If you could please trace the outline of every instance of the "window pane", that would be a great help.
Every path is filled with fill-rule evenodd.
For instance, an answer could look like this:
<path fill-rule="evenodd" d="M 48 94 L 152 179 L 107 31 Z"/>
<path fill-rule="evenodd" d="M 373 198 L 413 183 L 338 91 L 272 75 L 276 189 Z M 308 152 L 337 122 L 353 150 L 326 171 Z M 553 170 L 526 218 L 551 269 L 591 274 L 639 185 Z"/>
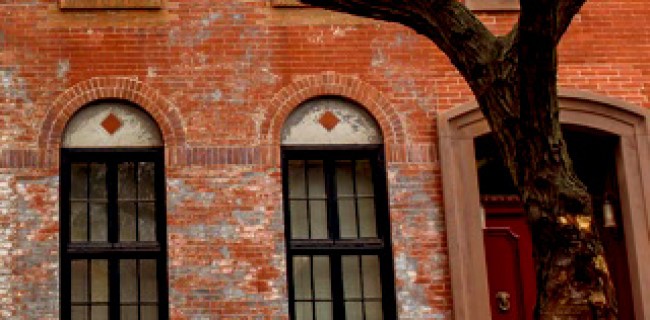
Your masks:
<path fill-rule="evenodd" d="M 118 198 L 123 199 L 132 199 L 136 198 L 136 188 L 135 167 L 134 163 L 130 162 L 118 164 Z"/>
<path fill-rule="evenodd" d="M 108 241 L 108 225 L 106 207 L 106 203 L 90 203 L 90 213 L 91 241 Z"/>
<path fill-rule="evenodd" d="M 89 179 L 90 186 L 90 197 L 94 199 L 106 199 L 106 165 L 99 163 L 90 163 L 90 181 Z"/>
<path fill-rule="evenodd" d="M 84 306 L 73 306 L 71 310 L 71 320 L 88 320 L 88 308 Z"/>
<path fill-rule="evenodd" d="M 73 199 L 87 199 L 87 177 L 88 171 L 87 164 L 83 163 L 76 163 L 71 165 L 71 184 L 70 197 Z"/>
<path fill-rule="evenodd" d="M 375 211 L 374 200 L 373 198 L 358 199 L 359 218 L 360 222 L 360 237 L 377 237 L 377 231 Z"/>
<path fill-rule="evenodd" d="M 108 302 L 109 293 L 108 268 L 108 260 L 91 260 L 91 302 Z"/>
<path fill-rule="evenodd" d="M 297 302 L 293 305 L 295 305 L 295 314 L 296 320 L 313 320 L 313 314 L 312 303 L 310 302 Z"/>
<path fill-rule="evenodd" d="M 345 308 L 346 320 L 363 320 L 362 306 L 362 302 L 346 302 L 345 304 Z"/>
<path fill-rule="evenodd" d="M 138 307 L 136 306 L 121 306 L 120 310 L 121 318 L 120 320 L 138 320 Z"/>
<path fill-rule="evenodd" d="M 310 220 L 311 230 L 311 239 L 326 239 L 330 236 L 328 235 L 327 212 L 326 200 L 319 200 L 313 201 L 313 199 L 310 203 L 310 214 L 311 222 Z"/>
<path fill-rule="evenodd" d="M 141 293 L 140 300 L 144 302 L 158 302 L 157 287 L 157 271 L 156 267 L 157 265 L 156 260 L 150 259 L 146 260 L 140 260 L 140 295 Z"/>
<path fill-rule="evenodd" d="M 136 241 L 136 203 L 132 202 L 119 202 L 119 241 Z"/>
<path fill-rule="evenodd" d="M 88 302 L 88 269 L 87 260 L 71 260 L 71 302 Z"/>
<path fill-rule="evenodd" d="M 155 199 L 154 176 L 154 163 L 148 162 L 140 162 L 138 165 L 138 195 L 139 199 L 144 199 L 151 200 Z"/>
<path fill-rule="evenodd" d="M 362 256 L 363 278 L 364 298 L 381 298 L 381 290 L 380 271 L 379 256 Z"/>
<path fill-rule="evenodd" d="M 141 308 L 141 320 L 157 320 L 158 318 L 158 308 L 154 306 L 144 306 L 142 307 Z"/>
<path fill-rule="evenodd" d="M 294 239 L 305 239 L 309 238 L 309 223 L 307 213 L 306 201 L 300 200 L 291 200 L 290 203 L 291 237 Z"/>
<path fill-rule="evenodd" d="M 140 203 L 139 206 L 138 219 L 139 237 L 139 241 L 156 241 L 156 228 L 155 211 L 155 207 L 154 203 Z"/>
<path fill-rule="evenodd" d="M 329 256 L 313 256 L 313 272 L 314 276 L 315 296 L 316 299 L 324 299 L 326 300 L 331 299 L 331 290 L 330 267 L 330 260 Z"/>
<path fill-rule="evenodd" d="M 312 299 L 311 278 L 311 264 L 309 256 L 294 256 L 293 259 L 293 275 L 294 295 L 296 300 L 301 300 Z"/>
<path fill-rule="evenodd" d="M 316 302 L 316 319 L 319 320 L 329 320 L 333 319 L 332 304 L 331 302 Z"/>
<path fill-rule="evenodd" d="M 366 320 L 382 320 L 383 318 L 383 313 L 382 306 L 381 302 L 365 302 L 365 308 Z"/>
<path fill-rule="evenodd" d="M 368 160 L 360 160 L 356 162 L 357 195 L 374 195 L 374 189 L 372 177 L 372 173 L 370 163 Z"/>
<path fill-rule="evenodd" d="M 309 197 L 312 198 L 321 198 L 325 197 L 325 183 L 323 169 L 323 161 L 317 160 L 309 160 L 308 163 Z"/>
<path fill-rule="evenodd" d="M 288 178 L 289 196 L 292 198 L 300 198 L 305 197 L 305 184 L 304 165 L 304 161 L 300 160 L 290 160 L 288 164 Z"/>
<path fill-rule="evenodd" d="M 336 161 L 336 184 L 337 192 L 338 196 L 350 196 L 354 194 L 353 184 L 352 161 Z"/>
<path fill-rule="evenodd" d="M 88 241 L 87 208 L 87 202 L 72 202 L 70 208 L 71 212 L 70 221 L 70 237 L 71 241 Z"/>
<path fill-rule="evenodd" d="M 91 320 L 109 320 L 108 311 L 109 310 L 107 306 L 92 306 L 91 309 Z"/>
<path fill-rule="evenodd" d="M 345 238 L 358 238 L 357 227 L 357 220 L 355 210 L 355 204 L 354 199 L 350 198 L 346 199 L 338 199 L 338 205 L 339 227 L 340 237 Z"/>
<path fill-rule="evenodd" d="M 358 299 L 362 298 L 360 278 L 359 256 L 343 256 L 342 259 L 343 286 L 344 288 L 344 299 Z"/>
<path fill-rule="evenodd" d="M 120 301 L 123 303 L 128 303 L 137 302 L 138 291 L 138 287 L 137 270 L 136 260 L 128 259 L 130 260 L 120 260 Z M 137 308 L 136 313 L 137 315 Z"/>

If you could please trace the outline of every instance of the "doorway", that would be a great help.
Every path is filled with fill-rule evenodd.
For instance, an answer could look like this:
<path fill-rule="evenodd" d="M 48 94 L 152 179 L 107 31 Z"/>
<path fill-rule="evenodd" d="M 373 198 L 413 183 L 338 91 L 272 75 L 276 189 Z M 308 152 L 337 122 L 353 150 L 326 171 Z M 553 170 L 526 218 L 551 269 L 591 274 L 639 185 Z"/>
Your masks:
<path fill-rule="evenodd" d="M 483 220 L 483 232 L 491 314 L 493 320 L 532 320 L 535 303 L 536 289 L 532 242 L 526 216 L 506 169 L 502 165 L 491 135 L 487 134 L 474 139 L 475 153 Z M 596 224 L 603 244 L 617 294 L 620 319 L 634 319 L 627 254 L 621 216 L 619 189 L 616 174 L 616 151 L 620 142 L 617 136 L 576 126 L 564 126 L 563 129 L 568 149 L 578 176 L 585 184 L 592 198 Z M 604 219 L 604 211 L 608 211 L 608 218 Z"/>

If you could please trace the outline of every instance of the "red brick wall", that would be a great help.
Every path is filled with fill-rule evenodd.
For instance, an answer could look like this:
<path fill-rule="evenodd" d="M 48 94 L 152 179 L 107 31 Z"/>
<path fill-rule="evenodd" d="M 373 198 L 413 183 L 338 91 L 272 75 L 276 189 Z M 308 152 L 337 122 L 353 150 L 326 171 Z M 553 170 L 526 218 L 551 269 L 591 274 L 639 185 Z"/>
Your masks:
<path fill-rule="evenodd" d="M 339 94 L 363 104 L 378 120 L 385 136 L 398 310 L 401 319 L 452 319 L 452 305 L 439 168 L 435 121 L 438 113 L 471 100 L 471 93 L 448 61 L 428 40 L 401 26 L 306 8 L 272 8 L 266 0 L 165 0 L 162 10 L 60 10 L 55 0 L 23 1 L 13 0 L 0 3 L 0 261 L 0 318 L 58 318 L 58 147 L 64 125 L 75 110 L 96 98 L 121 97 L 137 103 L 150 112 L 160 125 L 166 143 L 170 302 L 171 316 L 178 319 L 218 315 L 228 318 L 283 318 L 287 316 L 285 260 L 279 161 L 279 129 L 286 114 L 303 100 L 322 94 Z M 560 87 L 593 92 L 649 108 L 650 26 L 647 22 L 650 12 L 645 0 L 590 0 L 560 45 Z M 516 19 L 513 13 L 479 14 L 493 31 L 505 33 Z"/>

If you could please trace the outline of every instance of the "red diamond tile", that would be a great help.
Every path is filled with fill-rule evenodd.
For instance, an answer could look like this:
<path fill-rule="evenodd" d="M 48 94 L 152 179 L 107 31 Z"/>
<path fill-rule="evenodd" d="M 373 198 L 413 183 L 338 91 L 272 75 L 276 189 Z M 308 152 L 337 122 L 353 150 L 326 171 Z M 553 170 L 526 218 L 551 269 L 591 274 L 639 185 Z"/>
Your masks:
<path fill-rule="evenodd" d="M 101 126 L 111 135 L 121 128 L 122 124 L 119 118 L 118 118 L 114 115 L 111 113 L 101 122 Z"/>
<path fill-rule="evenodd" d="M 319 123 L 326 129 L 330 132 L 340 121 L 338 117 L 330 111 L 325 111 L 327 112 L 323 113 L 319 119 Z"/>

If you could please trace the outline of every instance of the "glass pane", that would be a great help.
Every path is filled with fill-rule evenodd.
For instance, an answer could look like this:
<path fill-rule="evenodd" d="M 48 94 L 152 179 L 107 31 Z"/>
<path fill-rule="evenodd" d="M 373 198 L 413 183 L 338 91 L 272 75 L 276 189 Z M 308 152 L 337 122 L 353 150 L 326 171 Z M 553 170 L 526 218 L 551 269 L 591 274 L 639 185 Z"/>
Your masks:
<path fill-rule="evenodd" d="M 343 286 L 344 288 L 344 299 L 358 299 L 362 298 L 360 278 L 359 257 L 357 256 L 344 256 L 340 259 L 342 259 Z"/>
<path fill-rule="evenodd" d="M 138 320 L 138 307 L 136 306 L 121 306 L 120 311 L 121 316 L 120 320 Z"/>
<path fill-rule="evenodd" d="M 138 288 L 137 269 L 136 260 L 128 259 L 130 260 L 120 260 L 120 301 L 123 303 L 128 303 L 137 302 Z M 136 313 L 137 315 L 137 308 Z"/>
<path fill-rule="evenodd" d="M 289 196 L 293 198 L 300 198 L 305 197 L 305 188 L 304 165 L 304 161 L 300 160 L 290 160 L 288 166 L 288 178 Z"/>
<path fill-rule="evenodd" d="M 106 204 L 104 203 L 90 203 L 90 220 L 91 234 L 90 241 L 107 241 L 108 235 L 108 228 Z"/>
<path fill-rule="evenodd" d="M 155 209 L 155 203 L 140 203 L 139 206 L 138 222 L 139 234 L 139 241 L 156 241 L 156 232 Z"/>
<path fill-rule="evenodd" d="M 350 196 L 354 194 L 353 184 L 352 161 L 336 161 L 336 180 L 337 196 Z"/>
<path fill-rule="evenodd" d="M 316 319 L 319 320 L 329 320 L 333 319 L 332 304 L 331 302 L 316 302 Z"/>
<path fill-rule="evenodd" d="M 331 291 L 330 268 L 330 261 L 329 256 L 313 256 L 313 267 L 315 294 L 315 299 L 323 299 L 327 300 L 331 298 Z"/>
<path fill-rule="evenodd" d="M 88 302 L 88 291 L 87 293 L 88 285 L 88 277 L 87 260 L 71 260 L 71 302 Z"/>
<path fill-rule="evenodd" d="M 109 295 L 109 289 L 108 285 L 109 281 L 108 272 L 108 260 L 91 260 L 91 302 L 107 302 Z"/>
<path fill-rule="evenodd" d="M 381 285 L 379 257 L 377 256 L 362 256 L 363 280 L 364 294 L 364 298 L 381 298 Z"/>
<path fill-rule="evenodd" d="M 71 233 L 70 235 L 71 241 L 88 241 L 87 208 L 87 203 L 83 202 L 72 202 L 70 210 L 71 210 L 70 223 Z"/>
<path fill-rule="evenodd" d="M 383 318 L 383 313 L 382 306 L 381 302 L 365 302 L 365 308 L 366 320 L 382 320 Z"/>
<path fill-rule="evenodd" d="M 377 230 L 375 213 L 374 198 L 366 198 L 364 199 L 359 199 L 358 202 L 359 215 L 360 225 L 360 237 L 377 237 Z"/>
<path fill-rule="evenodd" d="M 308 221 L 307 212 L 306 201 L 298 200 L 291 200 L 290 203 L 291 237 L 294 239 L 305 239 L 309 238 Z"/>
<path fill-rule="evenodd" d="M 140 162 L 138 165 L 138 195 L 139 199 L 144 199 L 151 200 L 155 199 L 154 176 L 154 163 L 148 162 Z"/>
<path fill-rule="evenodd" d="M 293 272 L 294 298 L 298 300 L 312 299 L 311 280 L 311 264 L 309 256 L 297 256 L 293 258 Z"/>
<path fill-rule="evenodd" d="M 338 211 L 339 221 L 340 237 L 345 238 L 358 238 L 357 229 L 357 220 L 355 210 L 355 204 L 354 199 L 351 198 L 347 199 L 338 199 Z"/>
<path fill-rule="evenodd" d="M 87 164 L 83 163 L 76 163 L 71 165 L 71 184 L 70 197 L 73 199 L 83 199 L 87 198 L 87 175 L 88 171 Z"/>
<path fill-rule="evenodd" d="M 90 186 L 90 198 L 97 199 L 106 199 L 106 165 L 99 163 L 90 163 L 90 181 L 89 179 Z"/>
<path fill-rule="evenodd" d="M 345 304 L 345 308 L 346 320 L 363 320 L 362 306 L 362 302 L 346 302 Z"/>
<path fill-rule="evenodd" d="M 88 310 L 87 307 L 83 306 L 72 306 L 71 313 L 72 313 L 71 318 L 71 320 L 88 320 L 87 314 Z"/>
<path fill-rule="evenodd" d="M 319 160 L 310 160 L 308 162 L 309 198 L 317 197 L 315 198 L 321 198 L 325 197 L 325 185 L 323 169 L 323 161 Z"/>
<path fill-rule="evenodd" d="M 150 259 L 145 260 L 140 260 L 140 300 L 144 302 L 154 302 L 158 301 L 157 296 L 157 277 L 156 260 Z"/>
<path fill-rule="evenodd" d="M 134 163 L 130 162 L 125 163 L 118 163 L 118 198 L 123 199 L 132 199 L 136 198 L 136 188 L 135 167 Z"/>
<path fill-rule="evenodd" d="M 319 200 L 313 201 L 313 199 L 310 203 L 310 212 L 311 238 L 314 239 L 327 239 L 328 237 L 327 213 L 326 200 Z"/>
<path fill-rule="evenodd" d="M 356 162 L 356 168 L 357 190 L 357 194 L 362 195 L 374 195 L 374 189 L 372 177 L 372 173 L 370 163 L 368 160 L 360 160 Z"/>
<path fill-rule="evenodd" d="M 158 307 L 154 306 L 144 306 L 142 307 L 141 308 L 141 320 L 157 320 L 158 318 Z"/>
<path fill-rule="evenodd" d="M 132 202 L 119 202 L 119 241 L 136 241 L 136 204 Z"/>
<path fill-rule="evenodd" d="M 92 306 L 91 309 L 91 320 L 109 320 L 109 314 L 108 310 L 109 310 L 107 306 Z"/>
<path fill-rule="evenodd" d="M 313 320 L 313 314 L 312 303 L 310 302 L 297 302 L 293 305 L 295 305 L 295 316 L 296 320 Z"/>

